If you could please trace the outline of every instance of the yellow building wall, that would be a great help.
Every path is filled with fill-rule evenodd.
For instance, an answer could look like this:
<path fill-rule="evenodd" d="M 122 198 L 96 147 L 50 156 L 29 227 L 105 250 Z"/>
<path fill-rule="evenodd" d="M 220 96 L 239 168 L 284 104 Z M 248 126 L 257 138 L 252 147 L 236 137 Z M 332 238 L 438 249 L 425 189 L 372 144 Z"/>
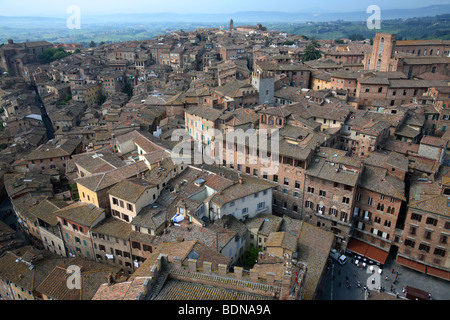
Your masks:
<path fill-rule="evenodd" d="M 100 208 L 99 203 L 98 197 L 97 193 L 77 183 L 78 192 L 79 192 L 80 201 L 91 203 Z"/>

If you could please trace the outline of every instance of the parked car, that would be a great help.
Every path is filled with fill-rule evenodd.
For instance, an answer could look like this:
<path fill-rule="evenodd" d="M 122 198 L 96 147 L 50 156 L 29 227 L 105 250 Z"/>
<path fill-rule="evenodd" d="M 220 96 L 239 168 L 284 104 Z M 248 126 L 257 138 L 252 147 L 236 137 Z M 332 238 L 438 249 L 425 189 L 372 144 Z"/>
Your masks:
<path fill-rule="evenodd" d="M 333 248 L 330 252 L 330 257 L 335 260 L 342 265 L 344 265 L 346 262 L 347 261 L 347 257 L 339 252 L 338 250 L 334 249 Z"/>

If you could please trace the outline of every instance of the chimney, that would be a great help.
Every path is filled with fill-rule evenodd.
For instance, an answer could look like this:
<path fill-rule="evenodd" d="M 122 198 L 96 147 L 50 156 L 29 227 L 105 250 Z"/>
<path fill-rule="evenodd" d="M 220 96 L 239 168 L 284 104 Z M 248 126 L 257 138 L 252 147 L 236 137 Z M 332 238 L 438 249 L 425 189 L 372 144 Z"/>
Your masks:
<path fill-rule="evenodd" d="M 234 267 L 234 274 L 236 279 L 240 279 L 241 281 L 243 273 L 243 268 L 241 267 Z"/>
<path fill-rule="evenodd" d="M 189 272 L 195 273 L 197 269 L 197 260 L 193 259 L 188 259 L 188 264 Z"/>
<path fill-rule="evenodd" d="M 182 258 L 177 256 L 174 256 L 173 259 L 174 264 L 176 269 L 179 270 L 183 269 L 182 268 Z"/>
<path fill-rule="evenodd" d="M 266 272 L 266 276 L 267 278 L 266 280 L 268 285 L 273 285 L 274 283 L 275 277 L 275 273 L 271 272 Z"/>
<path fill-rule="evenodd" d="M 227 270 L 227 265 L 222 264 L 218 264 L 218 268 L 219 276 L 223 276 L 222 277 L 226 276 Z"/>
<path fill-rule="evenodd" d="M 259 275 L 257 270 L 253 269 L 251 269 L 250 272 L 250 281 L 252 282 L 256 282 L 254 283 L 258 282 L 258 279 Z"/>
<path fill-rule="evenodd" d="M 209 274 L 211 274 L 212 267 L 212 263 L 208 261 L 203 261 L 203 269 L 204 273 Z"/>
<path fill-rule="evenodd" d="M 115 280 L 112 274 L 110 273 L 108 277 L 108 285 L 113 285 L 115 282 Z"/>

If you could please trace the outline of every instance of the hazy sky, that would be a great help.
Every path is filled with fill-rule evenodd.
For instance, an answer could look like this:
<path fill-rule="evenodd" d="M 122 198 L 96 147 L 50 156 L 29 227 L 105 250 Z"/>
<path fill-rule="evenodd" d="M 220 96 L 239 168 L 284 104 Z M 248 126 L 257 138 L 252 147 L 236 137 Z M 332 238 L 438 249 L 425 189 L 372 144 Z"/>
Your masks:
<path fill-rule="evenodd" d="M 0 0 L 0 16 L 43 16 L 66 15 L 67 8 L 71 5 L 79 6 L 82 14 L 105 14 L 166 12 L 181 13 L 231 13 L 241 11 L 281 11 L 290 12 L 313 11 L 317 13 L 333 11 L 365 11 L 369 5 L 377 5 L 382 9 L 417 8 L 437 4 L 449 4 L 448 0 L 347 0 L 341 1 L 335 0 L 261 0 L 165 0 Z"/>

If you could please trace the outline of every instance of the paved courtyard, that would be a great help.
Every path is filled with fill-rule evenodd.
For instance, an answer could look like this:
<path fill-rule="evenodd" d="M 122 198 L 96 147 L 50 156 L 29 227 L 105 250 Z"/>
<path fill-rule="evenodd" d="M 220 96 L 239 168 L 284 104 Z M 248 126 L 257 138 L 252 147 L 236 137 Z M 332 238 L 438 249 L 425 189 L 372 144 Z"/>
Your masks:
<path fill-rule="evenodd" d="M 383 292 L 395 296 L 398 294 L 399 298 L 406 297 L 402 290 L 405 286 L 410 286 L 430 292 L 433 300 L 450 300 L 450 282 L 445 280 L 430 276 L 402 266 L 399 266 L 390 255 L 382 269 L 375 265 L 371 271 L 370 264 L 363 269 L 355 265 L 355 260 L 350 257 L 345 265 L 341 265 L 334 261 L 331 263 L 327 272 L 326 281 L 322 294 L 321 300 L 366 300 L 364 285 L 370 291 L 378 291 L 381 287 Z M 360 285 L 358 288 L 358 281 Z"/>

